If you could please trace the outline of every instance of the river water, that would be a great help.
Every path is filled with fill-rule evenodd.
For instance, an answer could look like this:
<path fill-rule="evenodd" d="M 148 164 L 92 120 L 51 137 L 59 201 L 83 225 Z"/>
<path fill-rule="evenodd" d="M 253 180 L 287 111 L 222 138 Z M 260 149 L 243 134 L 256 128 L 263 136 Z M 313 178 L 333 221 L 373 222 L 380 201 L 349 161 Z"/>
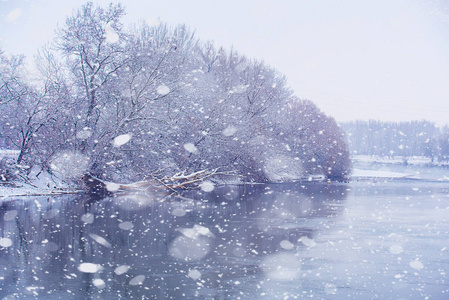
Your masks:
<path fill-rule="evenodd" d="M 181 199 L 171 199 L 156 195 L 124 195 L 112 198 L 94 199 L 86 195 L 70 195 L 55 197 L 29 197 L 2 200 L 0 214 L 0 299 L 305 299 L 449 299 L 449 183 L 428 180 L 395 180 L 391 181 L 340 183 L 299 183 L 216 187 L 212 192 L 190 192 Z"/>

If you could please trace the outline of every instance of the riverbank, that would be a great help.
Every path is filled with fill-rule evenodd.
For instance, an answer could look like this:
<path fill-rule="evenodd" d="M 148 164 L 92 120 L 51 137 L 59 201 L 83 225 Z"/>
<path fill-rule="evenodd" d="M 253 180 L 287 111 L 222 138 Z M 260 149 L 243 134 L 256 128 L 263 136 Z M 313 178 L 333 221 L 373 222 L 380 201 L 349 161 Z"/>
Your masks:
<path fill-rule="evenodd" d="M 32 174 L 28 177 L 30 178 L 27 182 L 23 182 L 16 181 L 10 184 L 0 184 L 0 199 L 2 198 L 22 196 L 46 196 L 78 193 L 79 191 L 75 187 L 71 186 L 64 182 L 59 178 L 53 175 L 46 173 L 40 173 L 40 175 Z"/>
<path fill-rule="evenodd" d="M 445 167 L 449 167 L 449 161 L 441 161 L 433 160 L 427 157 L 423 156 L 389 156 L 353 155 L 352 160 L 353 163 L 379 163 L 383 164 L 404 165 L 424 166 Z"/>
<path fill-rule="evenodd" d="M 449 182 L 449 169 L 447 166 L 429 165 L 424 159 L 415 158 L 410 164 L 404 165 L 398 157 L 392 159 L 373 157 L 358 156 L 354 158 L 354 168 L 349 180 L 350 182 L 387 180 L 410 179 Z M 66 194 L 71 194 L 81 192 L 75 188 L 65 183 L 57 177 L 49 174 L 42 174 L 39 176 L 29 176 L 33 179 L 28 183 L 20 182 L 16 182 L 14 186 L 0 185 L 0 199 L 9 197 L 28 196 L 46 196 Z M 227 179 L 217 185 L 226 185 L 230 186 L 234 185 L 245 184 L 243 182 L 234 180 Z M 309 180 L 305 179 L 304 181 L 319 181 L 318 178 L 310 178 Z M 214 186 L 208 182 L 208 189 Z"/>
<path fill-rule="evenodd" d="M 75 189 L 62 189 L 58 188 L 54 189 L 46 189 L 36 188 L 30 185 L 24 184 L 23 186 L 13 187 L 4 186 L 0 186 L 0 199 L 5 198 L 11 197 L 28 196 L 50 196 L 66 194 L 72 194 L 81 192 Z"/>

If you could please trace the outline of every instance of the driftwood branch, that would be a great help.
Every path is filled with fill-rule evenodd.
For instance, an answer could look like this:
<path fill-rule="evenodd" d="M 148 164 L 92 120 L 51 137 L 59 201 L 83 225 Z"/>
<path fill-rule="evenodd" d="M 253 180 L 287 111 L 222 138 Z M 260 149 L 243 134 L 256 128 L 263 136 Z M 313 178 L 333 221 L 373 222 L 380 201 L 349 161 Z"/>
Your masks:
<path fill-rule="evenodd" d="M 207 169 L 186 174 L 186 171 L 177 173 L 172 176 L 167 176 L 159 177 L 160 172 L 151 173 L 151 179 L 129 184 L 119 184 L 105 181 L 89 174 L 86 174 L 83 178 L 83 182 L 85 187 L 90 193 L 102 195 L 111 195 L 115 193 L 138 191 L 169 192 L 174 193 L 178 193 L 179 191 L 198 188 L 200 183 L 209 178 L 220 175 L 226 175 L 228 176 L 237 174 L 234 172 L 220 172 L 218 168 L 210 170 Z"/>
<path fill-rule="evenodd" d="M 188 189 L 197 188 L 199 183 L 200 183 L 211 177 L 222 175 L 228 176 L 237 174 L 231 171 L 229 172 L 220 172 L 218 168 L 211 170 L 207 169 L 195 172 L 189 174 L 185 174 L 185 171 L 176 174 L 172 176 L 165 176 L 159 180 L 167 187 L 174 190 L 183 189 Z"/>

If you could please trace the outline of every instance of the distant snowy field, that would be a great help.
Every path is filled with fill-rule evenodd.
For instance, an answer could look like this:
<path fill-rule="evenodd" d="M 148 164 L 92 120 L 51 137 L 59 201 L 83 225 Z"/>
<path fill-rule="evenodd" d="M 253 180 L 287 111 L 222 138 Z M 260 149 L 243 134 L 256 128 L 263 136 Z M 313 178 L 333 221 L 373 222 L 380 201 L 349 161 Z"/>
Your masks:
<path fill-rule="evenodd" d="M 352 180 L 364 180 L 380 178 L 391 179 L 398 179 L 402 178 L 407 179 L 413 179 L 431 181 L 449 181 L 449 162 L 432 162 L 429 158 L 417 156 L 413 157 L 404 157 L 400 156 L 388 157 L 357 155 L 352 157 L 353 167 L 353 171 L 351 177 Z"/>
<path fill-rule="evenodd" d="M 432 162 L 430 158 L 422 156 L 409 156 L 411 157 L 395 156 L 389 157 L 382 156 L 358 155 L 352 155 L 352 161 L 356 163 L 358 162 L 373 163 L 397 164 L 420 165 L 426 165 L 445 166 L 449 166 L 449 162 Z"/>
<path fill-rule="evenodd" d="M 387 171 L 367 170 L 358 169 L 354 169 L 352 174 L 352 178 L 406 178 L 412 176 L 411 174 L 395 172 Z"/>

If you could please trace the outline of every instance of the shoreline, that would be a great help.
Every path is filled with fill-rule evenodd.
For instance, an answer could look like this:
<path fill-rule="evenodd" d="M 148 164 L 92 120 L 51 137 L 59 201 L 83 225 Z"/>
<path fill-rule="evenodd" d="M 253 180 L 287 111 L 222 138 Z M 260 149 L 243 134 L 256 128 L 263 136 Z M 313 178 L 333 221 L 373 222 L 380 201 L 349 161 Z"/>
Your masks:
<path fill-rule="evenodd" d="M 436 161 L 432 162 L 430 158 L 422 156 L 409 156 L 411 157 L 403 156 L 388 156 L 366 155 L 353 155 L 351 161 L 354 163 L 376 163 L 380 164 L 401 165 L 406 166 L 408 165 L 415 166 L 432 167 L 449 168 L 449 161 L 442 161 L 440 162 Z"/>
<path fill-rule="evenodd" d="M 408 158 L 407 163 L 404 163 L 404 157 L 387 157 L 377 156 L 357 155 L 352 158 L 353 164 L 358 164 L 353 170 L 351 176 L 343 183 L 348 183 L 369 182 L 367 181 L 377 182 L 380 180 L 387 180 L 391 181 L 404 180 L 411 181 L 420 180 L 445 183 L 443 182 L 449 182 L 449 177 L 444 176 L 440 179 L 429 179 L 416 177 L 413 173 L 399 172 L 394 172 L 382 170 L 364 169 L 360 164 L 381 164 L 402 166 L 434 168 L 449 169 L 449 163 L 431 163 L 430 159 L 422 157 L 412 157 Z M 46 188 L 45 184 L 39 184 L 39 179 L 35 183 L 39 186 L 35 186 L 25 183 L 21 183 L 16 186 L 12 186 L 0 185 L 0 200 L 7 198 L 35 196 L 53 196 L 83 193 L 84 191 L 64 185 L 60 187 Z M 310 176 L 308 180 L 304 178 L 296 180 L 277 182 L 223 182 L 216 185 L 218 186 L 247 185 L 275 184 L 294 183 L 327 183 L 327 180 L 310 180 Z"/>

